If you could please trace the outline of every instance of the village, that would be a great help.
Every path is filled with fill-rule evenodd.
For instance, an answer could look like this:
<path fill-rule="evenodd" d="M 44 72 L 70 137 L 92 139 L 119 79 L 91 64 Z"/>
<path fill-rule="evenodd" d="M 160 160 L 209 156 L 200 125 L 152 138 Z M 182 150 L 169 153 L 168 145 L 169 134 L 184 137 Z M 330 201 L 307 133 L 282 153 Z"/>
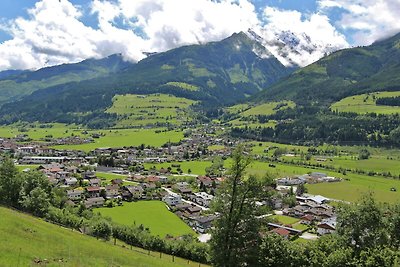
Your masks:
<path fill-rule="evenodd" d="M 148 147 L 98 148 L 89 153 L 73 150 L 60 150 L 52 148 L 48 145 L 63 142 L 81 142 L 76 139 L 53 140 L 49 143 L 27 142 L 21 143 L 20 137 L 0 140 L 0 151 L 13 156 L 16 164 L 27 166 L 25 170 L 36 169 L 43 173 L 55 187 L 64 188 L 70 206 L 82 206 L 87 209 L 119 206 L 125 202 L 155 200 L 163 201 L 171 212 L 175 213 L 198 234 L 207 234 L 218 215 L 210 210 L 217 187 L 226 179 L 223 168 L 218 174 L 211 172 L 206 175 L 191 174 L 189 170 L 182 170 L 179 163 L 201 158 L 229 157 L 232 149 L 239 141 L 220 138 L 210 138 L 207 134 L 193 133 L 190 138 L 186 138 L 178 144 L 169 143 L 161 147 Z M 312 172 L 298 176 L 275 179 L 274 192 L 269 199 L 258 199 L 257 206 L 265 206 L 266 213 L 259 216 L 260 220 L 267 218 L 267 224 L 271 231 L 286 238 L 295 239 L 299 237 L 307 239 L 315 239 L 319 236 L 335 232 L 336 220 L 335 209 L 329 205 L 330 199 L 320 196 L 305 195 L 304 184 L 319 183 L 340 182 L 340 178 L 330 177 L 323 173 Z M 148 163 L 171 163 L 169 168 L 143 167 Z M 106 179 L 97 173 L 111 173 L 114 178 Z M 208 150 L 209 146 L 220 146 L 221 149 Z M 291 197 L 292 201 L 285 201 Z"/>

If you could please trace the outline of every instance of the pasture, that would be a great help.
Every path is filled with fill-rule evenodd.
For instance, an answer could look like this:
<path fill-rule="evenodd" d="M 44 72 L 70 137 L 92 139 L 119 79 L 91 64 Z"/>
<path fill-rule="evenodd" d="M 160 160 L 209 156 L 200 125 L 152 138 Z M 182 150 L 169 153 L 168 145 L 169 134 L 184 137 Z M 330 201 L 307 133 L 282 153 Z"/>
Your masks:
<path fill-rule="evenodd" d="M 137 95 L 128 94 L 126 95 L 116 95 L 113 99 L 113 105 L 105 112 L 118 114 L 117 127 L 155 125 L 166 124 L 173 125 L 179 125 L 186 121 L 190 121 L 189 112 L 188 113 L 189 106 L 195 103 L 195 101 L 170 95 L 163 94 Z M 178 85 L 187 88 L 187 90 L 197 90 L 195 86 L 183 83 L 173 83 L 176 87 Z"/>
<path fill-rule="evenodd" d="M 168 210 L 164 202 L 158 201 L 139 201 L 137 202 L 124 202 L 123 206 L 120 206 L 112 208 L 99 208 L 94 210 L 95 212 L 99 212 L 104 216 L 111 217 L 113 221 L 121 224 L 130 225 L 136 224 L 137 226 L 141 224 L 145 227 L 149 229 L 151 234 L 157 235 L 164 238 L 168 234 L 174 236 L 180 236 L 186 234 L 196 234 L 193 230 L 177 216 Z"/>
<path fill-rule="evenodd" d="M 400 92 L 376 92 L 372 93 L 358 95 L 347 97 L 331 105 L 331 110 L 335 111 L 344 112 L 353 112 L 361 114 L 369 113 L 386 114 L 400 113 L 400 107 L 379 105 L 376 104 L 376 99 L 384 97 L 389 97 L 400 96 Z"/>
<path fill-rule="evenodd" d="M 96 142 L 91 143 L 76 145 L 69 145 L 55 146 L 55 148 L 60 149 L 81 150 L 86 151 L 90 151 L 102 147 L 119 147 L 138 146 L 142 144 L 159 147 L 169 141 L 173 142 L 177 142 L 183 139 L 183 133 L 180 131 L 162 131 L 162 129 L 112 129 L 108 130 L 91 131 L 88 133 L 94 133 L 105 134 L 99 138 L 93 140 Z"/>

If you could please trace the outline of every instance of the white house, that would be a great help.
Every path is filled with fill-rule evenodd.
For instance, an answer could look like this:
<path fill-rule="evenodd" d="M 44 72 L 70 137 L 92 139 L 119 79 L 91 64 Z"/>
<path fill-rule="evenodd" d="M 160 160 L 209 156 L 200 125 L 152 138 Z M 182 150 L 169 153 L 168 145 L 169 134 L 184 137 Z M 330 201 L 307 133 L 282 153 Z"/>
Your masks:
<path fill-rule="evenodd" d="M 169 206 L 175 206 L 182 203 L 182 200 L 180 195 L 176 194 L 169 194 L 165 196 L 164 196 L 162 200 Z"/>

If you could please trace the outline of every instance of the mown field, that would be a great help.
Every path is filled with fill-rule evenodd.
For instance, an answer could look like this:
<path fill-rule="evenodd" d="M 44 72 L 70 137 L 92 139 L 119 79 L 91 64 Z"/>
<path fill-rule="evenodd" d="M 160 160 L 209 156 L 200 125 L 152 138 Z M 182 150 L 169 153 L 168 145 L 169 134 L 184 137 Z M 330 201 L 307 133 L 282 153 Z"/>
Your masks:
<path fill-rule="evenodd" d="M 0 266 L 96 266 L 100 267 L 105 266 L 136 266 L 140 267 L 157 266 L 164 267 L 171 266 L 199 266 L 191 261 L 188 265 L 187 260 L 176 258 L 174 263 L 169 255 L 163 255 L 160 260 L 159 253 L 151 253 L 147 256 L 147 252 L 137 248 L 133 250 L 119 246 L 115 246 L 110 242 L 101 241 L 74 231 L 57 226 L 27 215 L 1 207 L 0 208 Z M 41 260 L 41 263 L 34 263 L 35 260 Z"/>
<path fill-rule="evenodd" d="M 183 139 L 183 133 L 180 131 L 169 131 L 163 132 L 162 129 L 114 129 L 110 130 L 105 130 L 93 131 L 89 132 L 104 134 L 105 135 L 93 140 L 96 142 L 78 145 L 69 145 L 55 146 L 55 148 L 60 149 L 64 149 L 79 150 L 88 151 L 93 150 L 97 148 L 104 147 L 113 147 L 136 146 L 143 144 L 157 147 L 163 145 L 169 141 L 173 142 L 177 142 Z"/>
<path fill-rule="evenodd" d="M 163 94 L 139 95 L 128 94 L 126 95 L 118 95 L 113 98 L 113 105 L 106 112 L 120 115 L 117 124 L 118 127 L 154 125 L 160 123 L 165 123 L 179 125 L 186 121 L 190 120 L 188 109 L 189 106 L 195 103 L 195 101 L 170 95 Z M 174 83 L 174 86 L 178 85 L 189 88 L 195 91 L 195 87 L 188 84 L 180 83 Z"/>
<path fill-rule="evenodd" d="M 373 93 L 365 94 L 347 97 L 335 103 L 331 106 L 331 110 L 335 111 L 344 112 L 353 112 L 361 114 L 369 113 L 386 114 L 400 113 L 400 107 L 379 105 L 376 104 L 376 99 L 384 97 L 389 97 L 400 96 L 400 92 L 377 92 Z"/>
<path fill-rule="evenodd" d="M 136 224 L 137 225 L 143 224 L 143 226 L 149 228 L 150 232 L 155 235 L 159 235 L 161 237 L 165 237 L 167 234 L 175 236 L 180 236 L 186 234 L 195 234 L 195 232 L 177 216 L 167 209 L 165 203 L 158 201 L 139 201 L 128 203 L 124 202 L 123 206 L 111 208 L 101 208 L 95 209 L 96 212 L 100 212 L 103 216 L 111 217 L 113 221 L 121 224 L 130 225 Z"/>

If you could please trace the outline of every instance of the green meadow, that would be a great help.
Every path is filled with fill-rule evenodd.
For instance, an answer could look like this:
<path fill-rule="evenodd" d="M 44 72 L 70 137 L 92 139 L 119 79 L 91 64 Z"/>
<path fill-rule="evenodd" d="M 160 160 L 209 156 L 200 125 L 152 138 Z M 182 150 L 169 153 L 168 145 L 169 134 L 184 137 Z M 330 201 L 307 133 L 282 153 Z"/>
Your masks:
<path fill-rule="evenodd" d="M 153 146 L 161 146 L 169 141 L 173 142 L 177 142 L 183 139 L 183 133 L 180 131 L 162 131 L 162 129 L 112 129 L 108 130 L 89 131 L 94 133 L 105 134 L 99 138 L 94 139 L 95 142 L 91 143 L 84 144 L 78 145 L 69 145 L 55 146 L 55 148 L 60 149 L 80 150 L 87 151 L 93 150 L 97 148 L 104 147 L 119 147 L 138 146 L 142 144 Z"/>
<path fill-rule="evenodd" d="M 42 124 L 43 128 L 40 127 L 40 124 L 35 123 L 29 124 L 28 123 L 24 124 L 14 124 L 6 126 L 0 126 L 0 137 L 10 138 L 19 135 L 24 134 L 28 135 L 31 139 L 35 140 L 39 140 L 45 138 L 46 136 L 50 136 L 56 138 L 67 137 L 73 135 L 78 136 L 82 135 L 82 129 L 75 125 L 69 125 L 58 123 Z"/>
<path fill-rule="evenodd" d="M 184 266 L 200 266 L 196 263 L 190 262 L 190 264 L 185 260 L 176 257 L 173 263 L 170 256 L 164 254 L 160 260 L 159 253 L 151 252 L 149 256 L 146 251 L 136 248 L 130 250 L 127 245 L 124 249 L 120 241 L 116 247 L 112 242 L 105 242 L 89 236 L 81 234 L 75 231 L 54 225 L 28 215 L 0 207 L 0 266 L 91 266 L 136 266 L 140 267 L 157 266 L 163 267 Z M 41 263 L 36 263 L 35 260 L 41 260 Z"/>
<path fill-rule="evenodd" d="M 163 94 L 139 95 L 128 94 L 126 95 L 116 95 L 113 99 L 113 105 L 105 112 L 118 114 L 119 116 L 117 123 L 117 127 L 136 126 L 155 125 L 159 123 L 165 123 L 179 125 L 183 122 L 190 120 L 189 116 L 188 107 L 196 102 L 185 98 L 176 97 L 171 95 Z M 174 83 L 174 87 L 178 85 L 189 89 L 186 90 L 196 90 L 195 86 L 183 83 Z"/>
<path fill-rule="evenodd" d="M 317 168 L 297 166 L 279 163 L 273 163 L 274 167 L 269 167 L 269 162 L 254 161 L 247 169 L 247 175 L 254 175 L 261 177 L 267 173 L 277 178 L 291 176 L 300 175 L 312 172 L 322 172 L 330 176 L 338 177 L 344 179 L 340 182 L 311 184 L 306 185 L 310 194 L 318 195 L 322 195 L 330 198 L 352 202 L 358 200 L 364 193 L 373 192 L 377 200 L 381 202 L 395 203 L 400 201 L 400 180 L 380 177 L 348 173 L 344 175 L 340 173 L 326 170 L 321 168 Z M 225 166 L 228 167 L 230 163 L 230 160 L 225 161 Z M 392 187 L 396 189 L 396 191 L 391 191 Z"/>
<path fill-rule="evenodd" d="M 182 173 L 188 173 L 190 168 L 192 174 L 201 175 L 205 175 L 205 170 L 206 168 L 211 166 L 211 161 L 182 161 L 182 162 L 160 163 L 145 163 L 144 166 L 147 170 L 154 167 L 159 170 L 161 168 L 168 169 L 166 168 L 171 167 L 171 171 L 175 171 L 179 168 L 184 172 Z M 179 164 L 179 167 L 173 167 L 178 166 Z"/>
<path fill-rule="evenodd" d="M 400 92 L 375 92 L 371 93 L 358 95 L 347 97 L 335 103 L 331 106 L 331 110 L 336 110 L 340 112 L 353 112 L 361 114 L 368 113 L 387 114 L 400 113 L 400 107 L 379 105 L 376 104 L 376 99 L 385 97 L 389 97 L 400 96 Z"/>
<path fill-rule="evenodd" d="M 95 209 L 96 212 L 100 212 L 103 216 L 111 217 L 113 221 L 121 224 L 130 225 L 134 224 L 139 225 L 141 224 L 149 229 L 152 234 L 164 237 L 168 234 L 174 236 L 180 236 L 186 234 L 196 234 L 193 230 L 177 216 L 168 210 L 164 202 L 158 201 L 140 201 L 136 202 L 129 202 L 131 203 L 124 202 L 123 206 L 120 206 L 112 208 L 101 208 Z"/>

